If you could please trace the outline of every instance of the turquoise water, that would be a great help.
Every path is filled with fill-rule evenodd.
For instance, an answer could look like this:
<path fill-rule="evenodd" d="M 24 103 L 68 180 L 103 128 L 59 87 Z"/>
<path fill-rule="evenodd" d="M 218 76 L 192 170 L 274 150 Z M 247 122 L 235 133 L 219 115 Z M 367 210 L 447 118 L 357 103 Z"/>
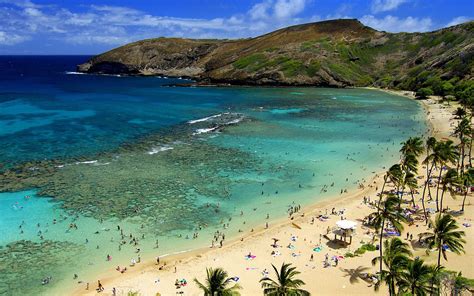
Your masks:
<path fill-rule="evenodd" d="M 143 260 L 209 245 L 215 230 L 225 231 L 227 239 L 264 224 L 267 214 L 273 219 L 284 217 L 289 206 L 295 204 L 308 205 L 322 199 L 337 196 L 345 189 L 352 191 L 367 177 L 398 160 L 399 143 L 410 136 L 422 134 L 426 128 L 421 107 L 414 101 L 377 91 L 356 89 L 295 88 L 187 88 L 166 86 L 182 80 L 135 77 L 112 77 L 66 74 L 87 57 L 0 57 L 0 161 L 2 174 L 0 200 L 0 273 L 0 294 L 14 295 L 61 294 L 72 286 L 96 281 L 98 275 L 106 271 L 112 272 L 117 265 L 126 266 L 140 255 Z M 53 279 L 45 286 L 40 281 L 50 275 Z M 30 59 L 34 59 L 36 67 L 32 70 Z"/>

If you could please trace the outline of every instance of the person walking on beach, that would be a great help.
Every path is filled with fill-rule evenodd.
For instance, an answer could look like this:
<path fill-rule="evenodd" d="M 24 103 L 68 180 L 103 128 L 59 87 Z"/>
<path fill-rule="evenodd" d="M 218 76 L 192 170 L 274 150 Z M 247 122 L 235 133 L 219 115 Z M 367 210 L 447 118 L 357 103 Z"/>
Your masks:
<path fill-rule="evenodd" d="M 97 290 L 98 292 L 102 292 L 104 289 L 104 288 L 101 282 L 100 281 L 99 279 L 98 281 L 98 286 Z"/>

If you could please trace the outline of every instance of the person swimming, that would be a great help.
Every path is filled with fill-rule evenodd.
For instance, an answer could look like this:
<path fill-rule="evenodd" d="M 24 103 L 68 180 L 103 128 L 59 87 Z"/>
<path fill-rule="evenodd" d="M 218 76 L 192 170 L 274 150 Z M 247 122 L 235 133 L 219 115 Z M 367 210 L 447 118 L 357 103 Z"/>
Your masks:
<path fill-rule="evenodd" d="M 43 279 L 42 280 L 42 285 L 46 285 L 50 283 L 52 280 L 52 276 L 49 276 Z"/>

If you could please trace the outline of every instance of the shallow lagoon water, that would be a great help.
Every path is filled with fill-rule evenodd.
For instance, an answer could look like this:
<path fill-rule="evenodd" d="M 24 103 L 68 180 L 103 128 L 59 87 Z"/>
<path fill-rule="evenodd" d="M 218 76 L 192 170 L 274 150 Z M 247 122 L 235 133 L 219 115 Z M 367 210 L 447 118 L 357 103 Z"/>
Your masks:
<path fill-rule="evenodd" d="M 0 193 L 2 244 L 4 254 L 22 254 L 23 262 L 14 256 L 3 256 L 2 268 L 7 276 L 0 278 L 0 294 L 59 294 L 80 281 L 95 283 L 98 274 L 129 264 L 131 259 L 138 257 L 137 247 L 143 260 L 164 254 L 207 246 L 216 230 L 224 231 L 228 238 L 265 223 L 267 214 L 273 219 L 284 217 L 289 205 L 308 205 L 324 198 L 339 196 L 341 189 L 353 190 L 362 180 L 398 159 L 399 143 L 412 135 L 420 135 L 426 128 L 421 108 L 416 102 L 377 91 L 353 89 L 279 88 L 199 88 L 165 87 L 172 79 L 129 77 L 111 77 L 65 74 L 86 57 L 36 58 L 38 68 L 32 69 L 19 57 L 1 57 L 0 70 L 0 85 L 4 91 L 0 95 L 0 162 L 5 170 L 12 168 L 14 172 L 3 179 L 3 190 L 17 190 L 12 193 Z M 42 286 L 40 280 L 48 276 L 54 277 L 50 284 Z M 65 258 L 75 258 L 66 264 L 54 264 Z M 138 245 L 130 244 L 130 234 L 139 241 Z M 20 281 L 14 279 L 19 272 L 24 274 Z M 192 239 L 194 232 L 199 232 L 198 239 Z M 123 240 L 117 226 L 125 233 Z"/>

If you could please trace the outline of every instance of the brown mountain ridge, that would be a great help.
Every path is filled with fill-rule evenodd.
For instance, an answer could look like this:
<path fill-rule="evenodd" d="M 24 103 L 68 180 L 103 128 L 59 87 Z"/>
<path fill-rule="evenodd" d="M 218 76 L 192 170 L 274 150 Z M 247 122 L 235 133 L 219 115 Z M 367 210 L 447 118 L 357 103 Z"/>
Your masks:
<path fill-rule="evenodd" d="M 472 86 L 474 61 L 474 21 L 426 33 L 391 33 L 378 31 L 366 26 L 354 19 L 339 19 L 292 26 L 253 38 L 233 40 L 207 40 L 172 38 L 160 38 L 143 40 L 125 45 L 94 57 L 86 63 L 78 66 L 78 71 L 90 73 L 176 76 L 192 78 L 200 82 L 247 85 L 329 86 L 333 87 L 362 86 L 397 87 L 407 89 L 414 89 L 427 86 L 436 89 L 449 82 L 448 88 L 467 83 Z"/>

